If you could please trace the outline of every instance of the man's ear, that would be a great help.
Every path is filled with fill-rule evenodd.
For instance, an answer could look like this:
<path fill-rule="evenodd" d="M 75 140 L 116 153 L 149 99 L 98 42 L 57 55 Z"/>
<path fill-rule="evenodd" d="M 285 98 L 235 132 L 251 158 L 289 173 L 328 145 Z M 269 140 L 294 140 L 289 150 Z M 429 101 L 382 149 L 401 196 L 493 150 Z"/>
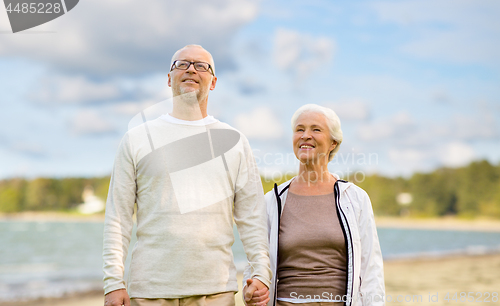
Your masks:
<path fill-rule="evenodd" d="M 211 83 L 210 90 L 214 90 L 214 89 L 216 85 L 217 79 L 216 75 L 215 77 L 214 75 Z"/>
<path fill-rule="evenodd" d="M 170 88 L 171 86 L 171 80 L 170 73 L 168 73 L 168 79 L 167 84 Z"/>

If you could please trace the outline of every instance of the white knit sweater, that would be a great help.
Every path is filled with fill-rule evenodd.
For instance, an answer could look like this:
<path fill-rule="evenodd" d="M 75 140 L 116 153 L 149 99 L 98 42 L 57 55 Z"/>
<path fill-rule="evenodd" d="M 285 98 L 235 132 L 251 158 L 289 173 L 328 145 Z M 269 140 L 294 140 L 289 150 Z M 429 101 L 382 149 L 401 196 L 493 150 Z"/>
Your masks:
<path fill-rule="evenodd" d="M 104 284 L 105 293 L 126 287 L 124 279 L 124 264 L 130 242 L 133 224 L 132 216 L 134 203 L 137 203 L 137 242 L 133 248 L 128 287 L 129 296 L 140 298 L 179 298 L 196 295 L 206 295 L 238 290 L 235 268 L 231 249 L 234 239 L 232 228 L 234 218 L 249 261 L 253 268 L 253 275 L 269 286 L 271 277 L 268 252 L 266 209 L 259 174 L 247 139 L 233 128 L 216 120 L 207 125 L 193 125 L 188 121 L 181 123 L 158 118 L 141 125 L 127 132 L 120 145 L 115 160 L 106 207 L 103 256 Z"/>

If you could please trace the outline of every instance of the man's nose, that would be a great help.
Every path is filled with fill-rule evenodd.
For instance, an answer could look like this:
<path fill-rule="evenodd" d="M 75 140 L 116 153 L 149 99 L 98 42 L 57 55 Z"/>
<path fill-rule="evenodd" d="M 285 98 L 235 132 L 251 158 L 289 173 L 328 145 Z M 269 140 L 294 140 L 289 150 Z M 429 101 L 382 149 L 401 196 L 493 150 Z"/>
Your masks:
<path fill-rule="evenodd" d="M 195 73 L 197 72 L 194 67 L 194 66 L 193 62 L 192 64 L 190 64 L 187 70 L 188 72 L 193 73 L 193 72 Z"/>

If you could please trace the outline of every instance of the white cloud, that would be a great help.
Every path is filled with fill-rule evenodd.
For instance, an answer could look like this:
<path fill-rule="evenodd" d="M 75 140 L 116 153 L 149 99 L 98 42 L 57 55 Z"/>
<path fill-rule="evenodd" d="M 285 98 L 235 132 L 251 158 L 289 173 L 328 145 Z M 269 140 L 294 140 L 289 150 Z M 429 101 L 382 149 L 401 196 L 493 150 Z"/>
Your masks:
<path fill-rule="evenodd" d="M 450 62 L 491 64 L 492 60 L 497 63 L 500 58 L 500 42 L 497 38 L 500 34 L 500 21 L 497 17 L 500 13 L 500 2 L 493 0 L 484 0 L 479 3 L 473 0 L 440 1 L 420 0 L 412 1 L 384 1 L 375 3 L 371 5 L 383 22 L 395 23 L 408 29 L 407 36 L 411 40 L 400 47 L 403 52 L 422 58 L 435 59 Z"/>
<path fill-rule="evenodd" d="M 10 149 L 18 154 L 22 154 L 31 157 L 35 158 L 39 158 L 46 157 L 47 153 L 44 147 L 38 143 L 22 141 L 17 141 L 12 144 Z"/>
<path fill-rule="evenodd" d="M 34 31 L 52 31 L 52 33 L 33 35 L 23 35 L 19 34 L 3 35 L 0 47 L 0 56 L 7 57 L 25 58 L 41 62 L 59 71 L 76 72 L 97 75 L 137 75 L 168 70 L 171 57 L 176 50 L 189 43 L 201 44 L 212 53 L 218 68 L 233 66 L 229 45 L 230 41 L 239 28 L 255 18 L 257 13 L 258 1 L 250 0 L 187 1 L 165 0 L 153 0 L 146 3 L 129 0 L 112 0 L 108 1 L 88 0 L 82 1 L 72 10 L 62 17 L 37 27 Z M 1 26 L 5 30 L 11 27 L 4 21 Z"/>
<path fill-rule="evenodd" d="M 304 78 L 315 70 L 323 66 L 327 63 L 331 61 L 335 48 L 335 44 L 332 39 L 325 37 L 314 37 L 308 34 L 304 34 L 294 31 L 281 28 L 275 32 L 274 47 L 274 60 L 277 66 L 282 70 L 291 72 L 300 78 Z"/>
<path fill-rule="evenodd" d="M 334 78 L 335 87 L 347 93 L 355 93 L 358 98 L 371 101 L 379 101 L 386 105 L 394 104 L 395 105 L 400 106 L 402 101 L 406 101 L 411 97 L 424 97 L 421 92 L 415 84 L 403 78 L 387 74 L 362 74 L 358 75 L 344 75 Z"/>
<path fill-rule="evenodd" d="M 403 111 L 395 114 L 391 117 L 373 122 L 360 125 L 357 130 L 357 136 L 364 141 L 392 141 L 396 138 L 406 137 L 414 132 L 416 126 L 411 116 L 407 112 Z"/>
<path fill-rule="evenodd" d="M 461 167 L 467 165 L 477 157 L 473 147 L 463 142 L 453 141 L 440 145 L 434 142 L 430 146 L 424 145 L 417 147 L 410 148 L 402 146 L 397 148 L 393 146 L 388 151 L 388 157 L 394 169 L 398 169 L 399 173 L 410 175 L 416 171 L 429 171 L 434 168 L 443 166 L 450 167 Z"/>
<path fill-rule="evenodd" d="M 475 116 L 455 115 L 453 119 L 452 129 L 448 131 L 449 135 L 462 140 L 470 140 L 487 139 L 498 138 L 500 135 L 497 122 L 495 120 L 492 114 L 482 113 Z"/>
<path fill-rule="evenodd" d="M 358 99 L 347 99 L 337 102 L 329 102 L 321 103 L 326 107 L 328 107 L 335 111 L 335 112 L 339 117 L 341 121 L 346 120 L 365 120 L 369 118 L 370 112 L 369 108 L 367 104 Z"/>
<path fill-rule="evenodd" d="M 259 78 L 250 76 L 249 75 L 245 75 L 240 78 L 237 85 L 241 94 L 246 95 L 262 94 L 266 91 L 266 87 L 263 84 Z"/>
<path fill-rule="evenodd" d="M 111 107 L 111 111 L 114 113 L 121 115 L 133 116 L 150 107 L 159 102 L 151 100 L 143 100 L 145 101 L 133 102 L 129 101 L 127 102 L 116 104 Z"/>
<path fill-rule="evenodd" d="M 424 150 L 418 149 L 391 149 L 388 151 L 388 155 L 391 161 L 399 166 L 403 166 L 406 168 L 411 170 L 421 168 L 422 164 L 428 157 L 428 152 Z"/>
<path fill-rule="evenodd" d="M 37 89 L 29 95 L 33 100 L 44 103 L 71 103 L 96 102 L 106 100 L 112 100 L 118 98 L 121 94 L 117 85 L 109 82 L 105 83 L 99 83 L 93 82 L 83 76 L 56 76 L 43 79 Z"/>
<path fill-rule="evenodd" d="M 166 74 L 153 74 L 146 77 L 138 78 L 111 78 L 100 80 L 94 80 L 82 75 L 70 75 L 54 74 L 56 75 L 46 76 L 40 79 L 28 95 L 31 100 L 43 104 L 96 104 L 114 102 L 122 104 L 130 104 L 131 100 L 136 104 L 153 103 L 161 101 L 167 98 L 171 97 L 171 90 L 166 84 Z"/>
<path fill-rule="evenodd" d="M 476 113 L 472 112 L 467 115 L 461 114 L 452 114 L 449 119 L 433 126 L 429 128 L 431 134 L 435 137 L 439 137 L 443 139 L 461 141 L 493 140 L 500 138 L 500 130 L 498 120 L 496 120 L 492 110 L 486 111 L 488 110 L 483 110 Z"/>
<path fill-rule="evenodd" d="M 471 162 L 474 159 L 475 155 L 474 149 L 469 145 L 465 143 L 461 142 L 450 142 L 439 147 L 437 151 L 440 161 L 446 166 L 453 167 L 457 167 L 464 166 Z"/>
<path fill-rule="evenodd" d="M 234 122 L 235 127 L 248 138 L 262 140 L 268 140 L 280 138 L 283 134 L 283 128 L 279 120 L 268 107 L 261 106 L 248 113 L 243 113 L 236 116 Z"/>
<path fill-rule="evenodd" d="M 116 131 L 116 130 L 109 121 L 108 121 L 95 111 L 91 110 L 82 110 L 74 117 L 70 124 L 73 132 L 78 135 L 90 135 L 112 133 Z"/>
<path fill-rule="evenodd" d="M 448 90 L 442 89 L 435 89 L 431 95 L 433 100 L 437 103 L 446 104 L 448 104 L 452 102 L 452 98 L 449 93 Z"/>
<path fill-rule="evenodd" d="M 412 118 L 408 112 L 404 111 L 403 111 L 395 114 L 392 118 L 392 122 L 396 125 L 400 127 L 403 126 L 409 126 L 414 124 L 414 122 Z"/>

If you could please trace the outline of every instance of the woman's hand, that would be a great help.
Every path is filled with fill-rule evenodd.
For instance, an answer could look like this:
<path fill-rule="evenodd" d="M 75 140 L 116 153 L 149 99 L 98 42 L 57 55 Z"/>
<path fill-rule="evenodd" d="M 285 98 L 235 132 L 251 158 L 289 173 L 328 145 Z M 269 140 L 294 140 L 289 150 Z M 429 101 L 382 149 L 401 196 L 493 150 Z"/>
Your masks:
<path fill-rule="evenodd" d="M 270 301 L 269 295 L 269 291 L 267 286 L 257 279 L 247 279 L 247 283 L 243 289 L 243 293 L 245 305 L 250 306 L 264 306 Z"/>

